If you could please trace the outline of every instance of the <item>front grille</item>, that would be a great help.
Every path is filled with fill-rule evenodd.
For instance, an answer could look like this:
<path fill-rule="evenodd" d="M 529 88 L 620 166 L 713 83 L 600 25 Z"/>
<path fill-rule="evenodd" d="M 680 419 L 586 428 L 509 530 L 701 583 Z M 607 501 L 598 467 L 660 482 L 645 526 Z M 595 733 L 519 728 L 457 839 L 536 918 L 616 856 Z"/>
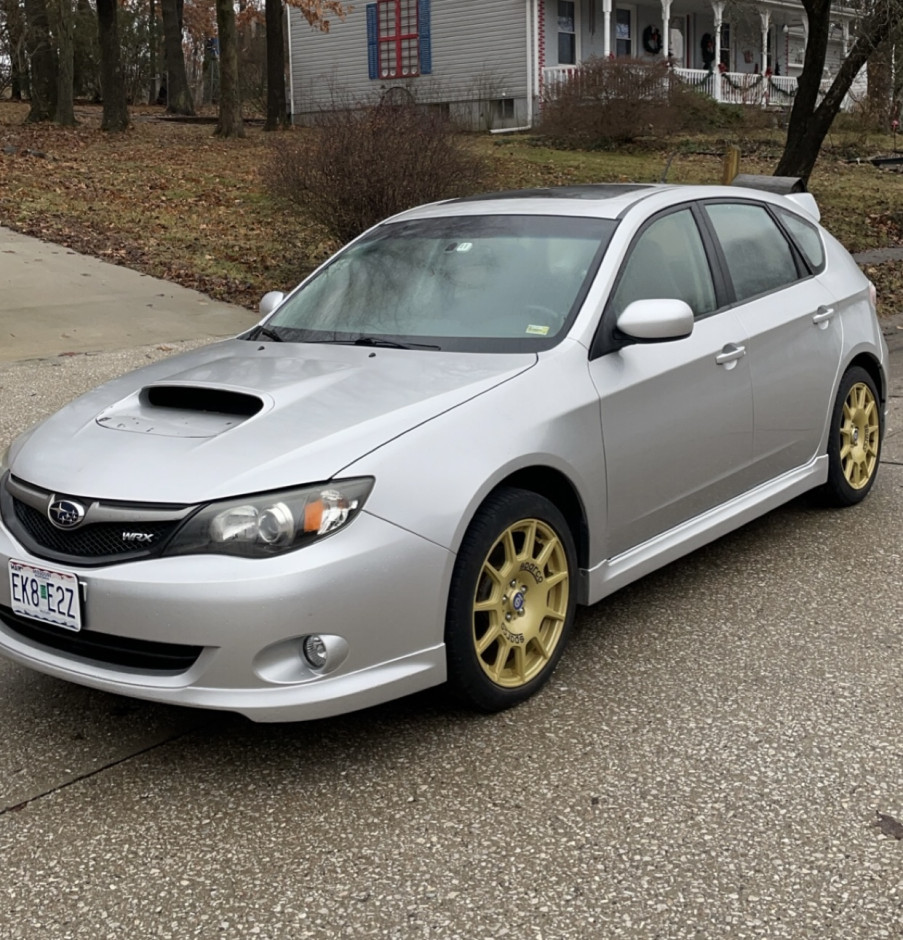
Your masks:
<path fill-rule="evenodd" d="M 42 513 L 15 498 L 13 502 L 16 517 L 31 537 L 39 546 L 57 553 L 80 558 L 98 558 L 120 555 L 145 555 L 166 539 L 178 525 L 178 521 L 162 523 L 142 523 L 133 527 L 109 522 L 84 525 L 74 530 L 58 530 Z M 150 540 L 123 540 L 123 532 L 140 534 L 150 536 Z"/>
<path fill-rule="evenodd" d="M 98 663 L 134 668 L 147 672 L 169 673 L 186 671 L 195 663 L 203 650 L 202 646 L 155 642 L 87 631 L 71 632 L 16 615 L 10 608 L 0 606 L 0 619 L 8 629 L 24 639 L 46 648 L 79 656 Z"/>
<path fill-rule="evenodd" d="M 7 475 L 0 483 L 0 514 L 9 530 L 32 554 L 43 559 L 81 566 L 92 566 L 113 564 L 159 555 L 178 526 L 194 511 L 192 506 L 105 501 L 66 495 L 63 499 L 76 502 L 84 508 L 84 522 L 73 528 L 59 528 L 49 519 L 49 509 L 60 496 Z"/>

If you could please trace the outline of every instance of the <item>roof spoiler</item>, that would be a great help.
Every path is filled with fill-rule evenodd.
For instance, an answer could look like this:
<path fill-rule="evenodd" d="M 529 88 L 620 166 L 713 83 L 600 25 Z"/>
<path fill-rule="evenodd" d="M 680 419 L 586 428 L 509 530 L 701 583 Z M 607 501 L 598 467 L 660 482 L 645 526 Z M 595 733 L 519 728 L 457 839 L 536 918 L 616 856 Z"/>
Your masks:
<path fill-rule="evenodd" d="M 820 211 L 813 196 L 807 192 L 804 180 L 800 177 L 789 177 L 752 174 L 739 174 L 732 180 L 732 185 L 761 190 L 783 195 L 816 220 L 820 221 Z"/>

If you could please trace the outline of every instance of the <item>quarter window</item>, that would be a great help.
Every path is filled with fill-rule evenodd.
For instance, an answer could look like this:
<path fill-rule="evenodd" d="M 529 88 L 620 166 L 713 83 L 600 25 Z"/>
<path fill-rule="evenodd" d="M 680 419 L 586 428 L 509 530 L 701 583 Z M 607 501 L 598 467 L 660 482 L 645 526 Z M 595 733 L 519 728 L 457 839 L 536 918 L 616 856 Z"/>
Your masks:
<path fill-rule="evenodd" d="M 691 210 L 683 209 L 661 217 L 644 230 L 635 243 L 626 262 L 612 301 L 615 316 L 619 315 L 632 301 L 647 299 L 679 299 L 685 301 L 697 317 L 711 312 L 716 308 L 715 291 L 702 240 Z"/>
<path fill-rule="evenodd" d="M 791 248 L 786 238 L 764 207 L 747 203 L 720 203 L 707 205 L 706 209 L 722 247 L 737 301 L 741 301 L 776 289 L 797 280 L 799 276 Z"/>
<path fill-rule="evenodd" d="M 795 214 L 777 209 L 779 217 L 790 233 L 810 267 L 814 271 L 819 271 L 824 264 L 825 256 L 821 238 L 816 227 Z"/>
<path fill-rule="evenodd" d="M 382 79 L 418 76 L 419 72 L 418 39 L 418 0 L 378 0 L 378 28 L 379 74 Z"/>

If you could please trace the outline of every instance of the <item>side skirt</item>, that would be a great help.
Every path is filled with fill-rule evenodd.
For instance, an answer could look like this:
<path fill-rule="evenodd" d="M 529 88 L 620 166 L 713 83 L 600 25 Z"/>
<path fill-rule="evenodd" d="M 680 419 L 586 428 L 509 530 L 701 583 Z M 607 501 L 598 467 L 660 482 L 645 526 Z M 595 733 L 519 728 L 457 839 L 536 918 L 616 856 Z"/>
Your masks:
<path fill-rule="evenodd" d="M 594 603 L 649 573 L 715 540 L 825 482 L 828 475 L 828 456 L 823 454 L 805 465 L 757 487 L 725 503 L 687 521 L 582 573 L 579 601 L 583 605 Z"/>

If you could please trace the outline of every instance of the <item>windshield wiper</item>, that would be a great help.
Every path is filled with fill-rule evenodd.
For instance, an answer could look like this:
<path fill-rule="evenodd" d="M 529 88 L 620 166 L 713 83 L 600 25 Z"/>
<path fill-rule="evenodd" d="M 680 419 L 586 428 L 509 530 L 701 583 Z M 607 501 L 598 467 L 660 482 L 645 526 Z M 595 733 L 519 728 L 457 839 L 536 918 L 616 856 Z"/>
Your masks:
<path fill-rule="evenodd" d="M 416 343 L 406 343 L 373 336 L 361 336 L 353 341 L 352 345 L 363 346 L 369 346 L 402 349 L 432 349 L 437 350 L 442 347 L 435 345 Z"/>
<path fill-rule="evenodd" d="M 273 330 L 265 326 L 258 326 L 250 338 L 255 340 L 262 336 L 276 342 L 284 342 L 284 338 Z"/>
<path fill-rule="evenodd" d="M 368 335 L 362 335 L 352 339 L 340 339 L 336 338 L 309 340 L 315 342 L 329 344 L 390 348 L 397 349 L 418 349 L 441 350 L 441 346 L 429 344 L 415 343 L 405 343 L 385 338 Z"/>

